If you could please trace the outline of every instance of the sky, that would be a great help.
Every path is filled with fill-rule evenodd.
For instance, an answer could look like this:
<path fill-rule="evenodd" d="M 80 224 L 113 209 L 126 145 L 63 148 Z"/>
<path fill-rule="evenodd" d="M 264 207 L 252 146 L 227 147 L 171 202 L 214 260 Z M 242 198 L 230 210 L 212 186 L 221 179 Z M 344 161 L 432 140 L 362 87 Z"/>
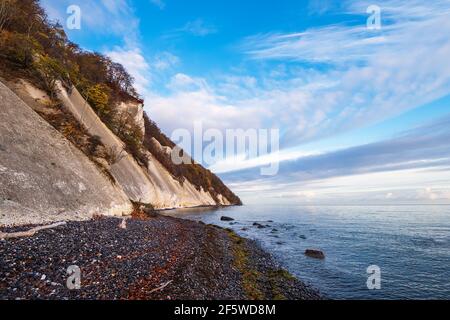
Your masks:
<path fill-rule="evenodd" d="M 195 123 L 201 121 L 205 129 L 278 129 L 280 133 L 279 172 L 273 176 L 262 176 L 259 167 L 274 159 L 271 155 L 253 159 L 237 156 L 219 161 L 210 167 L 247 203 L 262 202 L 290 202 L 305 204 L 450 204 L 450 0 L 421 1 L 415 0 L 354 1 L 308 0 L 248 1 L 226 0 L 40 0 L 50 18 L 64 24 L 68 17 L 67 9 L 71 4 L 81 7 L 81 30 L 66 30 L 71 40 L 87 50 L 100 52 L 123 64 L 135 79 L 135 86 L 144 99 L 146 111 L 168 136 L 181 127 L 193 132 Z M 379 8 L 380 28 L 368 28 L 368 8 L 374 5 Z"/>

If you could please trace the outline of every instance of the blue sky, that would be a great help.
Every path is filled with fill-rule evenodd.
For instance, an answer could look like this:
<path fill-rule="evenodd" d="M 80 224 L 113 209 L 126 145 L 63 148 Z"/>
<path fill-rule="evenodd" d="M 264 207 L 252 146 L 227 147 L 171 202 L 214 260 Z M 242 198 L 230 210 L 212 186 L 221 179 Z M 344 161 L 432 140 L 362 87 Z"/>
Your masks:
<path fill-rule="evenodd" d="M 86 49 L 102 52 L 123 64 L 136 79 L 136 86 L 146 102 L 146 110 L 168 135 L 177 128 L 191 129 L 195 120 L 202 120 L 206 127 L 222 130 L 236 128 L 278 128 L 282 131 L 280 173 L 273 177 L 261 177 L 258 170 L 241 163 L 220 163 L 212 167 L 248 202 L 257 201 L 263 194 L 266 201 L 291 201 L 305 203 L 450 203 L 450 159 L 448 119 L 450 112 L 450 0 L 422 1 L 417 0 L 351 1 L 307 0 L 251 1 L 111 0 L 41 0 L 50 17 L 64 22 L 67 18 L 66 8 L 74 3 L 82 9 L 82 30 L 67 30 L 71 39 Z M 367 30 L 367 7 L 374 4 L 380 6 L 382 26 L 380 30 Z"/>

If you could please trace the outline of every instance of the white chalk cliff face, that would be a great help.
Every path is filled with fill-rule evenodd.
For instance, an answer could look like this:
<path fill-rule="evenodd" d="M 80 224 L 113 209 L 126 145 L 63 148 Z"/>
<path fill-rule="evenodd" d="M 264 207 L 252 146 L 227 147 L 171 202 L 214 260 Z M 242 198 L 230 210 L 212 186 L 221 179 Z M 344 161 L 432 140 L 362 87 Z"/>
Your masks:
<path fill-rule="evenodd" d="M 106 148 L 117 152 L 119 158 L 108 168 L 116 183 L 111 181 L 80 151 L 35 113 L 24 101 L 30 105 L 44 103 L 47 99 L 45 93 L 23 81 L 13 89 L 20 94 L 22 101 L 5 86 L 1 84 L 1 119 L 8 119 L 0 125 L 0 213 L 0 224 L 29 224 L 74 219 L 89 219 L 93 214 L 115 215 L 130 214 L 132 205 L 130 201 L 151 204 L 157 209 L 169 209 L 202 206 L 231 205 L 227 198 L 219 194 L 215 198 L 208 192 L 202 189 L 198 190 L 187 180 L 181 183 L 171 175 L 168 171 L 150 152 L 146 152 L 149 162 L 147 167 L 143 167 L 129 154 L 125 151 L 125 145 L 100 119 L 78 91 L 74 88 L 69 92 L 60 84 L 58 97 L 64 108 L 72 114 L 76 120 L 86 128 L 90 135 L 99 137 Z M 130 112 L 145 131 L 142 105 L 132 102 L 122 104 L 119 108 L 125 112 Z M 155 138 L 155 143 L 162 147 Z M 40 132 L 34 128 L 40 128 Z"/>
<path fill-rule="evenodd" d="M 40 224 L 66 220 L 90 220 L 94 215 L 119 216 L 131 214 L 132 205 L 128 197 L 120 186 L 115 185 L 79 150 L 37 114 L 8 88 L 0 82 L 0 225 Z M 34 94 L 39 93 L 37 89 Z"/>
<path fill-rule="evenodd" d="M 166 209 L 218 205 L 229 205 L 229 201 L 223 200 L 218 204 L 213 198 L 210 193 L 203 190 L 198 191 L 193 185 L 186 181 L 182 184 L 175 180 L 165 168 L 148 151 L 147 153 L 149 164 L 148 168 L 141 167 L 131 155 L 124 151 L 124 144 L 100 119 L 89 105 L 75 88 L 69 93 L 61 86 L 59 88 L 59 99 L 68 110 L 74 115 L 77 120 L 85 126 L 91 135 L 99 136 L 106 147 L 120 150 L 121 158 L 119 161 L 111 166 L 111 172 L 114 177 L 122 187 L 132 201 L 151 204 L 157 209 Z M 142 110 L 142 106 L 122 104 L 122 108 L 127 110 L 140 109 Z M 136 111 L 135 117 L 139 116 L 138 123 L 143 123 L 143 112 Z"/>
<path fill-rule="evenodd" d="M 118 106 L 119 115 L 123 115 L 130 116 L 141 129 L 143 135 L 145 133 L 144 112 L 144 107 L 142 103 L 131 101 L 127 101 L 129 102 L 121 102 Z"/>

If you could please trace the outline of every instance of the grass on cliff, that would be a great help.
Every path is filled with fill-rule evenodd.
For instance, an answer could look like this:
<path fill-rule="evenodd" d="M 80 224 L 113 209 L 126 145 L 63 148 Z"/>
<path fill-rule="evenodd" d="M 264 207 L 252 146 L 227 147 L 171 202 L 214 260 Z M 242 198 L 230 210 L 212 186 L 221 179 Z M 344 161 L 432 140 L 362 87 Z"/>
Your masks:
<path fill-rule="evenodd" d="M 251 260 L 251 252 L 246 244 L 246 240 L 237 235 L 235 232 L 230 229 L 226 229 L 226 231 L 233 244 L 234 266 L 238 269 L 241 274 L 243 288 L 246 295 L 249 300 L 287 300 L 287 297 L 283 293 L 279 286 L 279 282 L 290 282 L 295 280 L 295 277 L 285 270 L 280 269 L 264 270 L 258 270 L 258 266 Z"/>

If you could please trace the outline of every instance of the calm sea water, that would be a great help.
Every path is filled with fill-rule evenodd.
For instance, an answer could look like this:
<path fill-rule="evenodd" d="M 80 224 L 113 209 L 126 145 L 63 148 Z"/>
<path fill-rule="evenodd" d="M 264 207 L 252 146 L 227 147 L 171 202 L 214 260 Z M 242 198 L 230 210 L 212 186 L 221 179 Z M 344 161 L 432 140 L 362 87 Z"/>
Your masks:
<path fill-rule="evenodd" d="M 290 205 L 280 206 L 254 205 L 219 209 L 211 211 L 197 209 L 173 211 L 169 214 L 188 219 L 198 220 L 234 229 L 240 235 L 257 240 L 264 248 L 272 253 L 284 267 L 301 279 L 317 288 L 331 299 L 450 299 L 450 206 L 298 206 Z M 381 290 L 367 290 L 367 266 L 376 265 L 381 268 Z M 324 261 L 312 259 L 303 255 L 306 248 L 317 248 L 325 251 L 326 257 Z M 234 218 L 236 224 L 232 225 L 228 222 L 221 222 L 220 217 L 225 215 Z M 259 229 L 253 226 L 254 221 L 269 225 L 271 228 Z"/>

